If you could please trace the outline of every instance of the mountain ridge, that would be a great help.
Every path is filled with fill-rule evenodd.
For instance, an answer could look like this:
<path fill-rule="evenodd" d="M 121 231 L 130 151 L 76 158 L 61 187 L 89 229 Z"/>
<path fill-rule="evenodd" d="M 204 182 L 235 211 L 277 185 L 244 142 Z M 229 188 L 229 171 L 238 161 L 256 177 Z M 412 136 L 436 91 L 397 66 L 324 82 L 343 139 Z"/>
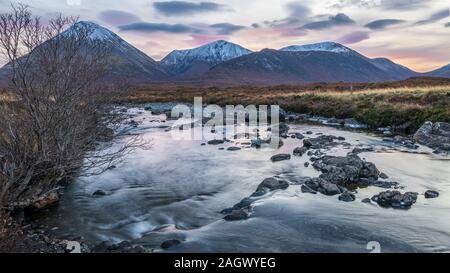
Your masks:
<path fill-rule="evenodd" d="M 182 50 L 174 50 L 161 60 L 160 62 L 171 74 L 176 76 L 183 75 L 201 74 L 214 66 L 232 59 L 251 53 L 251 51 L 239 45 L 223 40 L 218 40 L 195 48 Z"/>
<path fill-rule="evenodd" d="M 369 58 L 354 50 L 344 45 L 330 41 L 311 44 L 286 46 L 278 50 L 272 49 L 265 49 L 254 52 L 237 44 L 223 40 L 215 41 L 192 49 L 174 50 L 160 61 L 156 61 L 143 52 L 131 45 L 114 32 L 93 22 L 87 21 L 79 21 L 60 35 L 69 35 L 71 31 L 76 31 L 82 27 L 91 30 L 90 37 L 93 41 L 99 40 L 111 46 L 112 50 L 111 55 L 114 61 L 109 78 L 124 77 L 138 83 L 148 83 L 158 82 L 162 83 L 209 82 L 232 82 L 248 84 L 276 84 L 345 81 L 356 82 L 376 82 L 402 80 L 410 77 L 421 76 L 450 77 L 450 65 L 425 73 L 419 73 L 385 58 Z M 0 75 L 4 76 L 6 70 L 4 66 L 0 71 Z"/>

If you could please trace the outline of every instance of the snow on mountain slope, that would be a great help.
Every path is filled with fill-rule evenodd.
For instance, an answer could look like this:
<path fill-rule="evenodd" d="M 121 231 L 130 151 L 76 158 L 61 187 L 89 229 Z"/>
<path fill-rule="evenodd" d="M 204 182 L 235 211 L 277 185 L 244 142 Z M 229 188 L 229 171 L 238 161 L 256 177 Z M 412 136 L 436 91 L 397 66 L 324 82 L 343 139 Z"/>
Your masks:
<path fill-rule="evenodd" d="M 296 52 L 311 51 L 322 51 L 338 53 L 347 53 L 354 52 L 354 51 L 338 43 L 332 42 L 323 42 L 319 43 L 303 45 L 294 45 L 282 48 L 280 51 L 292 51 Z"/>
<path fill-rule="evenodd" d="M 167 77 L 167 74 L 161 66 L 154 60 L 150 57 L 133 46 L 111 31 L 95 23 L 86 21 L 79 21 L 60 35 L 70 35 L 74 32 L 84 30 L 88 30 L 89 38 L 93 41 L 101 41 L 111 51 L 110 56 L 113 61 L 113 65 L 111 65 L 111 76 L 118 76 L 125 77 L 131 80 L 148 81 L 159 80 Z"/>
<path fill-rule="evenodd" d="M 251 51 L 233 43 L 221 40 L 220 40 L 196 48 L 184 50 L 174 50 L 161 61 L 161 64 L 174 74 L 181 74 L 191 72 L 198 69 L 199 66 L 206 67 L 207 69 L 221 63 L 238 57 L 246 55 L 251 53 Z M 203 72 L 204 69 L 199 69 Z"/>

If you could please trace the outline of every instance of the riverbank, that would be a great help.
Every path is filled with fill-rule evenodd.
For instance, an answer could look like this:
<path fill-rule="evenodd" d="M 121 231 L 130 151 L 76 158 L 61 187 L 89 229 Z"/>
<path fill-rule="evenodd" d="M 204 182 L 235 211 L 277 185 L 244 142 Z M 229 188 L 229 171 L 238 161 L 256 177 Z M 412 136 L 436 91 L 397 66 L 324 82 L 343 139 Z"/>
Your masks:
<path fill-rule="evenodd" d="M 202 97 L 204 103 L 208 104 L 229 105 L 271 105 L 276 104 L 287 111 L 314 116 L 322 116 L 328 118 L 345 119 L 354 118 L 357 122 L 368 125 L 372 129 L 390 127 L 394 133 L 413 134 L 425 121 L 438 122 L 450 122 L 450 85 L 436 86 L 405 87 L 385 88 L 379 89 L 377 85 L 365 87 L 368 89 L 357 89 L 351 92 L 338 88 L 315 90 L 312 86 L 309 90 L 305 87 L 287 86 L 275 87 L 215 88 L 196 88 L 156 87 L 140 89 L 118 101 L 123 102 L 141 103 L 158 102 L 175 102 L 192 103 L 195 97 Z"/>

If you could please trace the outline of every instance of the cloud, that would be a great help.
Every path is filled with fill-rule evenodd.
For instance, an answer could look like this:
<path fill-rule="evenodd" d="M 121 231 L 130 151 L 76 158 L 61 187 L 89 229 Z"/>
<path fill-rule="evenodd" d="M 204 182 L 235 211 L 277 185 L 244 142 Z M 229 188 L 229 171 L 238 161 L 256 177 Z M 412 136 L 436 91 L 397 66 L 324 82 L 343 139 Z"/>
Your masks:
<path fill-rule="evenodd" d="M 415 10 L 421 8 L 427 7 L 427 1 L 423 0 L 336 0 L 328 2 L 328 7 L 337 9 L 341 9 L 349 7 L 369 8 L 373 8 L 378 7 L 387 10 L 396 10 L 400 11 L 411 10 Z"/>
<path fill-rule="evenodd" d="M 306 18 L 310 16 L 311 14 L 311 9 L 308 7 L 300 3 L 296 2 L 290 2 L 292 3 L 288 3 L 285 7 L 288 11 L 289 13 L 289 17 L 296 18 Z"/>
<path fill-rule="evenodd" d="M 415 10 L 421 8 L 423 8 L 427 6 L 427 1 L 421 0 L 394 0 L 396 1 L 388 0 L 383 0 L 381 1 L 381 5 L 384 9 L 393 10 Z"/>
<path fill-rule="evenodd" d="M 256 29 L 260 28 L 261 27 L 260 24 L 256 23 L 253 23 L 251 26 Z"/>
<path fill-rule="evenodd" d="M 104 22 L 111 25 L 123 25 L 137 22 L 141 21 L 140 18 L 135 15 L 131 13 L 126 12 L 117 10 L 106 10 L 99 13 L 98 16 L 99 19 Z"/>
<path fill-rule="evenodd" d="M 336 26 L 348 25 L 352 25 L 356 23 L 351 18 L 346 15 L 342 13 L 338 13 L 337 15 L 333 16 L 329 16 L 328 19 L 320 21 L 313 22 L 305 24 L 302 28 L 308 29 L 311 30 L 317 30 L 330 28 Z"/>
<path fill-rule="evenodd" d="M 376 20 L 369 23 L 364 26 L 366 27 L 373 30 L 379 29 L 383 29 L 389 26 L 399 24 L 405 22 L 404 20 L 392 19 L 384 19 L 380 20 Z"/>
<path fill-rule="evenodd" d="M 158 32 L 179 33 L 201 33 L 202 31 L 198 29 L 188 25 L 182 24 L 174 24 L 156 23 L 142 22 L 138 22 L 140 23 L 135 23 L 124 25 L 119 26 L 120 31 L 130 31 L 153 32 Z"/>
<path fill-rule="evenodd" d="M 217 23 L 219 24 L 215 24 L 208 26 L 211 28 L 217 30 L 217 34 L 220 35 L 228 35 L 245 28 L 244 26 L 231 24 L 232 23 Z"/>
<path fill-rule="evenodd" d="M 370 38 L 369 34 L 365 32 L 354 32 L 341 37 L 342 38 L 340 38 L 336 40 L 340 43 L 347 44 L 352 44 L 357 43 Z"/>
<path fill-rule="evenodd" d="M 302 23 L 302 21 L 296 18 L 293 18 L 289 17 L 287 18 L 269 21 L 264 21 L 263 24 L 269 27 L 279 28 L 286 27 L 292 27 L 299 24 L 300 23 Z M 303 23 L 305 22 L 304 20 Z"/>
<path fill-rule="evenodd" d="M 153 3 L 153 7 L 159 12 L 166 16 L 175 16 L 197 14 L 195 13 L 215 12 L 225 10 L 226 5 L 219 4 L 212 2 L 203 2 L 195 3 L 184 1 L 168 1 L 166 2 L 157 2 Z"/>
<path fill-rule="evenodd" d="M 227 39 L 227 37 L 218 35 L 200 34 L 192 34 L 191 36 L 192 40 L 190 44 L 193 46 L 203 45 L 211 42 L 219 40 L 223 40 Z"/>
<path fill-rule="evenodd" d="M 427 19 L 416 22 L 417 25 L 422 25 L 436 22 L 442 19 L 446 18 L 450 16 L 448 7 L 446 8 L 430 15 Z"/>

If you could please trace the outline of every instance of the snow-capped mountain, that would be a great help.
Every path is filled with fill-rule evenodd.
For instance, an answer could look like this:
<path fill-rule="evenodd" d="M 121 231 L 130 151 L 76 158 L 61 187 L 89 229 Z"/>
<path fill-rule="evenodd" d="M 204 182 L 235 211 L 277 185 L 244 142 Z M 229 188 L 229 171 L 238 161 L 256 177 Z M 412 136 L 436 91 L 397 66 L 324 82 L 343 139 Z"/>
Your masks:
<path fill-rule="evenodd" d="M 333 42 L 323 42 L 321 43 L 310 44 L 304 45 L 296 45 L 290 46 L 280 49 L 280 51 L 301 52 L 329 52 L 339 54 L 346 56 L 350 56 L 363 58 L 370 62 L 379 69 L 389 74 L 391 79 L 400 80 L 406 79 L 406 78 L 418 75 L 419 74 L 401 65 L 397 64 L 386 58 L 377 58 L 371 59 L 361 54 L 356 51 L 341 44 Z"/>
<path fill-rule="evenodd" d="M 204 78 L 216 83 L 226 82 L 238 85 L 263 85 L 296 84 L 319 82 L 375 82 L 392 81 L 397 80 L 397 77 L 379 68 L 371 62 L 371 60 L 359 54 L 343 54 L 325 51 L 283 51 L 270 49 L 266 49 L 259 52 L 257 52 L 228 61 L 213 67 L 209 72 L 205 74 Z"/>
<path fill-rule="evenodd" d="M 386 58 L 379 58 L 371 59 L 344 45 L 333 42 L 326 42 L 313 44 L 288 46 L 279 50 L 267 49 L 257 52 L 253 52 L 239 45 L 221 40 L 210 43 L 196 48 L 183 50 L 174 50 L 161 61 L 157 62 L 125 41 L 112 31 L 92 22 L 80 21 L 60 35 L 68 35 L 81 30 L 88 30 L 90 41 L 101 41 L 110 51 L 110 56 L 113 62 L 107 79 L 126 78 L 137 83 L 172 83 L 187 84 L 220 83 L 273 85 L 273 84 L 347 81 L 352 82 L 373 82 L 401 80 L 415 76 L 450 77 L 450 65 L 428 73 L 417 73 Z M 7 80 L 9 74 L 7 65 L 0 69 L 0 82 Z"/>
<path fill-rule="evenodd" d="M 220 40 L 196 48 L 184 50 L 174 50 L 163 59 L 162 58 L 161 63 L 172 75 L 178 75 L 182 74 L 185 76 L 199 75 L 208 70 L 212 67 L 219 64 L 232 59 L 252 53 L 251 51 L 236 44 L 222 40 Z"/>
<path fill-rule="evenodd" d="M 303 45 L 294 45 L 282 48 L 280 51 L 292 51 L 296 52 L 313 51 L 321 51 L 339 53 L 347 53 L 354 52 L 353 50 L 341 44 L 333 42 L 323 42 L 319 43 Z"/>
<path fill-rule="evenodd" d="M 89 37 L 92 41 L 100 41 L 111 51 L 110 56 L 113 61 L 109 77 L 114 77 L 118 76 L 132 80 L 143 82 L 165 79 L 168 75 L 159 65 L 156 61 L 127 42 L 113 32 L 95 23 L 86 21 L 80 21 L 75 24 L 60 35 L 70 35 L 72 32 L 77 31 L 87 30 Z"/>
<path fill-rule="evenodd" d="M 58 37 L 64 37 L 66 38 L 77 37 L 76 34 L 82 32 L 87 35 L 86 43 L 100 41 L 102 46 L 107 50 L 111 62 L 108 68 L 108 72 L 105 76 L 107 80 L 122 79 L 126 79 L 130 81 L 141 82 L 148 82 L 167 78 L 168 74 L 161 68 L 157 62 L 133 46 L 111 31 L 95 23 L 86 21 L 81 21 L 76 23 L 53 39 L 58 39 Z M 9 74 L 7 64 L 0 71 L 0 77 L 7 78 Z M 90 53 L 87 46 L 84 52 L 88 57 Z M 45 41 L 40 47 L 47 46 Z"/>
<path fill-rule="evenodd" d="M 82 31 L 86 31 L 87 32 L 89 36 L 88 38 L 94 41 L 96 40 L 107 41 L 118 41 L 122 40 L 120 37 L 111 31 L 93 22 L 87 21 L 80 21 L 76 23 L 71 27 L 63 32 L 61 35 L 66 36 L 74 35 L 78 32 Z"/>

